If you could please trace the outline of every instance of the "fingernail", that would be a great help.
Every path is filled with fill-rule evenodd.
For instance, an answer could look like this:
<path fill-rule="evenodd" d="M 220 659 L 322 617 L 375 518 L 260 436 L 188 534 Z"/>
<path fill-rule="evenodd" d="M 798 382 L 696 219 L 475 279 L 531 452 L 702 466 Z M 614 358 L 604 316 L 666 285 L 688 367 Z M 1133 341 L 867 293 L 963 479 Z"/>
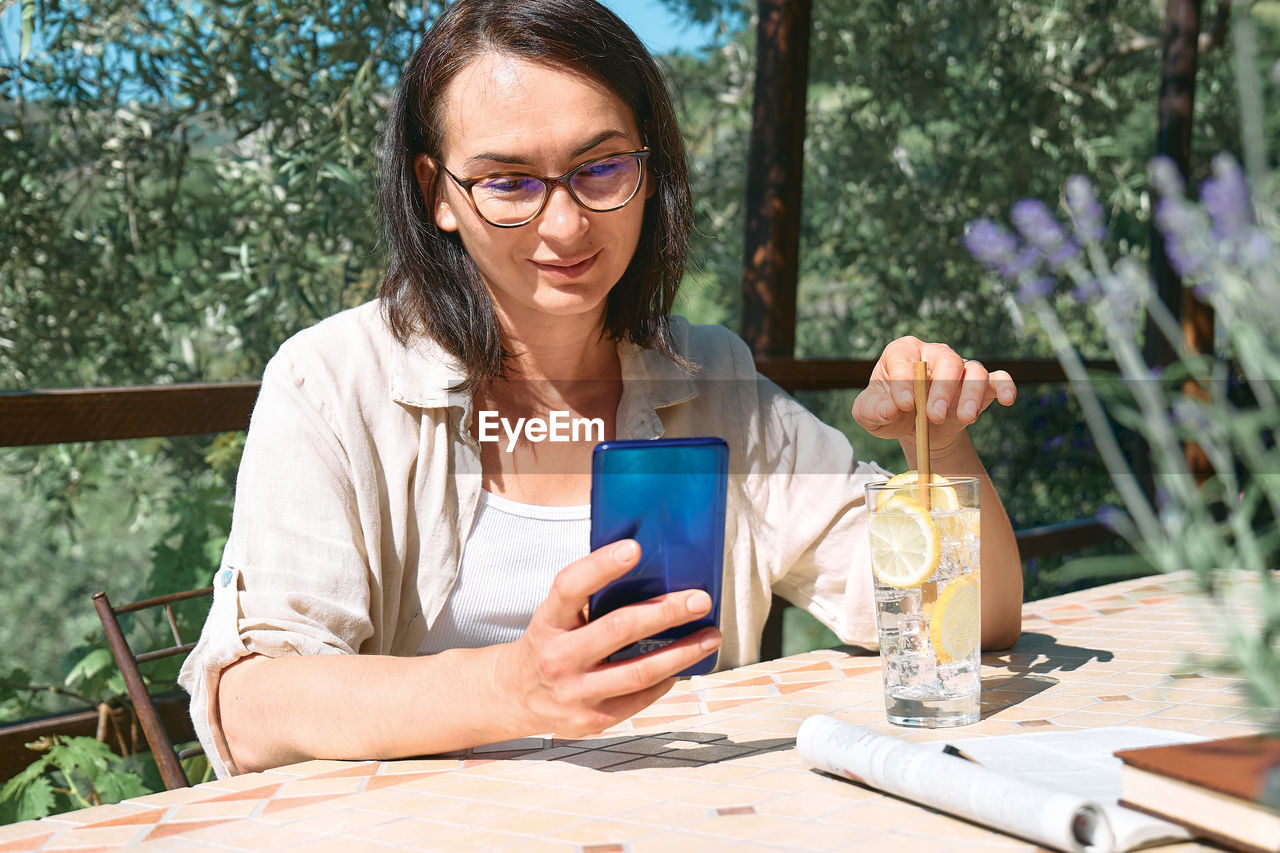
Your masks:
<path fill-rule="evenodd" d="M 636 542 L 632 540 L 626 540 L 615 545 L 612 551 L 612 555 L 615 560 L 622 564 L 630 562 L 637 554 L 638 550 L 638 546 Z"/>
<path fill-rule="evenodd" d="M 975 403 L 970 402 L 964 404 L 961 408 L 960 412 L 961 416 L 967 419 L 972 418 L 977 414 L 977 407 Z"/>
<path fill-rule="evenodd" d="M 937 401 L 931 408 L 932 415 L 940 418 L 945 416 L 947 409 L 947 404 L 942 401 Z"/>
<path fill-rule="evenodd" d="M 706 592 L 698 591 L 686 598 L 686 607 L 690 613 L 700 614 L 709 611 L 711 607 L 711 598 Z"/>
<path fill-rule="evenodd" d="M 705 651 L 712 651 L 720 645 L 721 639 L 718 633 L 710 633 L 702 638 L 699 644 L 701 649 Z"/>

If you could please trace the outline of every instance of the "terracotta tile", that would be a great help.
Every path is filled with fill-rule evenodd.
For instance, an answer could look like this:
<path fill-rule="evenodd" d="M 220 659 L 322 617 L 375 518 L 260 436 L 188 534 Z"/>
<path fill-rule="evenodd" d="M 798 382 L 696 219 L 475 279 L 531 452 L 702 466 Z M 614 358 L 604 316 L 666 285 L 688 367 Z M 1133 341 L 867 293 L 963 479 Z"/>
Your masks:
<path fill-rule="evenodd" d="M 292 777 L 310 777 L 324 774 L 366 762 L 354 762 L 342 760 L 324 759 L 313 759 L 264 771 L 262 775 L 278 775 Z"/>
<path fill-rule="evenodd" d="M 264 773 L 248 773 L 240 775 L 213 780 L 196 787 L 213 795 L 219 792 L 235 791 L 260 787 L 270 784 L 277 784 L 282 780 L 279 775 L 268 776 Z"/>
<path fill-rule="evenodd" d="M 258 807 L 258 801 L 240 799 L 228 801 L 205 801 L 180 805 L 168 811 L 165 816 L 165 822 L 184 821 L 201 821 L 217 819 L 245 817 L 253 813 Z"/>
<path fill-rule="evenodd" d="M 430 777 L 442 775 L 443 771 L 436 772 L 416 773 L 400 773 L 392 775 L 382 775 L 370 777 L 365 784 L 364 791 L 370 791 L 405 784 Z"/>
<path fill-rule="evenodd" d="M 446 851 L 485 850 L 516 840 L 518 836 L 479 829 L 462 829 L 428 821 L 405 818 L 370 830 L 363 835 L 364 839 L 392 845 L 402 849 L 425 849 Z"/>
<path fill-rule="evenodd" d="M 552 839 L 540 839 L 522 837 L 507 844 L 493 848 L 496 851 L 510 851 L 510 853 L 579 853 L 579 846 L 570 842 L 565 842 Z"/>
<path fill-rule="evenodd" d="M 374 775 L 379 770 L 379 762 L 361 762 L 308 777 L 314 779 L 325 779 L 351 777 L 361 777 Z"/>
<path fill-rule="evenodd" d="M 94 827 L 101 827 L 123 825 L 137 826 L 158 822 L 165 814 L 165 810 L 156 808 L 134 808 L 129 808 L 113 817 L 86 825 Z"/>
<path fill-rule="evenodd" d="M 378 776 L 411 773 L 420 773 L 458 769 L 460 762 L 455 758 L 438 758 L 434 759 L 404 759 L 381 762 Z"/>
<path fill-rule="evenodd" d="M 266 803 L 259 814 L 266 815 L 323 802 L 327 802 L 341 798 L 343 795 L 339 793 L 331 793 L 306 796 L 275 798 Z"/>
<path fill-rule="evenodd" d="M 616 843 L 624 843 L 631 839 L 649 834 L 653 829 L 645 825 L 606 820 L 594 820 L 550 833 L 554 838 L 565 841 L 571 841 L 586 845 L 594 845 Z"/>
<path fill-rule="evenodd" d="M 179 804 L 204 800 L 217 795 L 218 792 L 197 787 L 193 788 L 181 788 L 159 792 L 132 799 L 128 802 L 134 805 L 157 807 L 164 807 Z"/>
<path fill-rule="evenodd" d="M 305 841 L 299 844 L 292 845 L 287 849 L 292 853 L 350 853 L 354 850 L 365 849 L 377 849 L 386 850 L 387 848 L 379 846 L 376 848 L 372 845 L 358 843 L 349 838 L 320 838 L 309 841 Z"/>
<path fill-rule="evenodd" d="M 705 835 L 674 831 L 666 831 L 652 835 L 632 841 L 628 845 L 628 853 L 705 853 L 709 848 L 710 839 Z"/>
<path fill-rule="evenodd" d="M 315 832 L 322 836 L 358 835 L 365 830 L 399 819 L 395 816 L 376 812 L 346 808 L 335 809 L 331 808 L 290 822 L 286 826 Z"/>
<path fill-rule="evenodd" d="M 201 802 L 219 802 L 239 800 L 249 800 L 270 799 L 279 791 L 283 783 L 276 783 L 232 791 Z"/>
<path fill-rule="evenodd" d="M 7 836 L 3 832 L 11 827 L 0 827 L 0 853 L 17 853 L 17 851 L 28 851 L 37 849 L 56 834 L 44 829 L 31 834 Z"/>
<path fill-rule="evenodd" d="M 777 688 L 780 693 L 785 694 L 790 694 L 816 687 L 826 683 L 822 682 L 808 681 L 810 682 L 796 682 L 779 684 Z"/>
<path fill-rule="evenodd" d="M 779 673 L 792 673 L 811 672 L 832 671 L 833 667 L 832 663 L 825 661 L 806 665 L 789 667 Z"/>
<path fill-rule="evenodd" d="M 148 842 L 228 822 L 231 818 L 186 822 L 164 823 L 157 826 L 148 833 L 144 840 Z"/>

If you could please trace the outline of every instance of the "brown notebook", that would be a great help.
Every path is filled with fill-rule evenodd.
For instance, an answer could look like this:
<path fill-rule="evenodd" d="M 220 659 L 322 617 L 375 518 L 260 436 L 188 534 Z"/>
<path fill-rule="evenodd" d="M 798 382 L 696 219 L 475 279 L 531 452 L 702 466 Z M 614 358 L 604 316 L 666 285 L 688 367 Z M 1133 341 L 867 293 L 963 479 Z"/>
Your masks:
<path fill-rule="evenodd" d="M 1166 746 L 1117 751 L 1115 755 L 1122 760 L 1123 805 L 1184 825 L 1198 835 L 1242 850 L 1275 853 L 1280 850 L 1280 734 L 1262 734 Z"/>

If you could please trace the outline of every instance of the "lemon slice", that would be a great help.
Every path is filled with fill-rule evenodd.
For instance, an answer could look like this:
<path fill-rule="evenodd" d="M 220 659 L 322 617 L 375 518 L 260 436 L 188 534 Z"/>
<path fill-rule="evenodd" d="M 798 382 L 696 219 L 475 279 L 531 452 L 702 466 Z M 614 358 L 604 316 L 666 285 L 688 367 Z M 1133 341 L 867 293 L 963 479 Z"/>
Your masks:
<path fill-rule="evenodd" d="M 902 589 L 918 587 L 926 581 L 938 565 L 941 550 L 938 532 L 928 512 L 913 500 L 901 495 L 893 495 L 871 514 L 869 527 L 873 570 L 877 578 L 886 585 Z"/>
<path fill-rule="evenodd" d="M 930 640 L 939 663 L 949 663 L 965 658 L 975 649 L 980 637 L 980 584 L 977 574 L 952 581 L 943 589 L 932 609 L 929 628 Z"/>
<path fill-rule="evenodd" d="M 885 505 L 888 500 L 899 495 L 913 496 L 906 487 L 914 487 L 918 484 L 919 475 L 917 470 L 913 469 L 894 476 L 885 483 L 885 487 L 902 490 L 900 491 L 883 491 L 879 493 L 877 509 Z M 954 488 L 935 488 L 930 491 L 933 508 L 939 510 L 959 510 L 959 498 Z M 951 481 L 937 473 L 932 473 L 930 483 L 934 485 L 945 485 Z"/>

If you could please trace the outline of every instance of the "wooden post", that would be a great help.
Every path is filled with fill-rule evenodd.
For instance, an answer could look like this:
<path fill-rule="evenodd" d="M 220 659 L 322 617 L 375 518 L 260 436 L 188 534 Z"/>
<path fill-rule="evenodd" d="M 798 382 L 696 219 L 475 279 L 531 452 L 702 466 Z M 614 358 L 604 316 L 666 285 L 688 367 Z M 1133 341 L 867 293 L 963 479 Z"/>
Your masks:
<path fill-rule="evenodd" d="M 1169 157 L 1177 166 L 1184 180 L 1189 180 L 1195 88 L 1202 7 L 1202 0 L 1167 0 L 1165 26 L 1162 41 L 1162 61 L 1158 113 L 1157 154 Z M 1151 235 L 1151 270 L 1158 296 L 1181 321 L 1185 339 L 1191 352 L 1212 353 L 1214 346 L 1214 320 L 1212 309 L 1187 290 L 1169 263 L 1163 237 L 1153 223 Z M 1148 364 L 1164 366 L 1175 361 L 1175 349 L 1148 320 L 1145 343 L 1145 356 Z M 1187 444 L 1187 460 L 1193 472 L 1201 482 L 1212 473 L 1207 458 L 1197 445 Z M 1191 395 L 1207 397 L 1206 390 L 1189 381 L 1184 390 Z"/>
<path fill-rule="evenodd" d="M 743 336 L 758 357 L 791 357 L 794 353 L 807 84 L 812 0 L 759 0 L 756 74 L 751 135 L 748 160 L 742 326 Z"/>
<path fill-rule="evenodd" d="M 1162 41 L 1161 85 L 1159 93 L 1156 153 L 1170 158 L 1177 166 L 1184 179 L 1189 178 L 1198 40 L 1200 32 L 1202 0 L 1167 0 L 1165 26 Z M 1159 296 L 1176 316 L 1187 317 L 1187 321 L 1198 328 L 1199 323 L 1190 319 L 1183 309 L 1191 306 L 1178 275 L 1169 264 L 1162 235 L 1153 225 L 1151 243 L 1151 270 Z M 1146 357 L 1149 364 L 1166 366 L 1175 359 L 1174 349 L 1150 323 L 1146 335 Z M 1212 321 L 1207 326 L 1212 331 Z"/>

